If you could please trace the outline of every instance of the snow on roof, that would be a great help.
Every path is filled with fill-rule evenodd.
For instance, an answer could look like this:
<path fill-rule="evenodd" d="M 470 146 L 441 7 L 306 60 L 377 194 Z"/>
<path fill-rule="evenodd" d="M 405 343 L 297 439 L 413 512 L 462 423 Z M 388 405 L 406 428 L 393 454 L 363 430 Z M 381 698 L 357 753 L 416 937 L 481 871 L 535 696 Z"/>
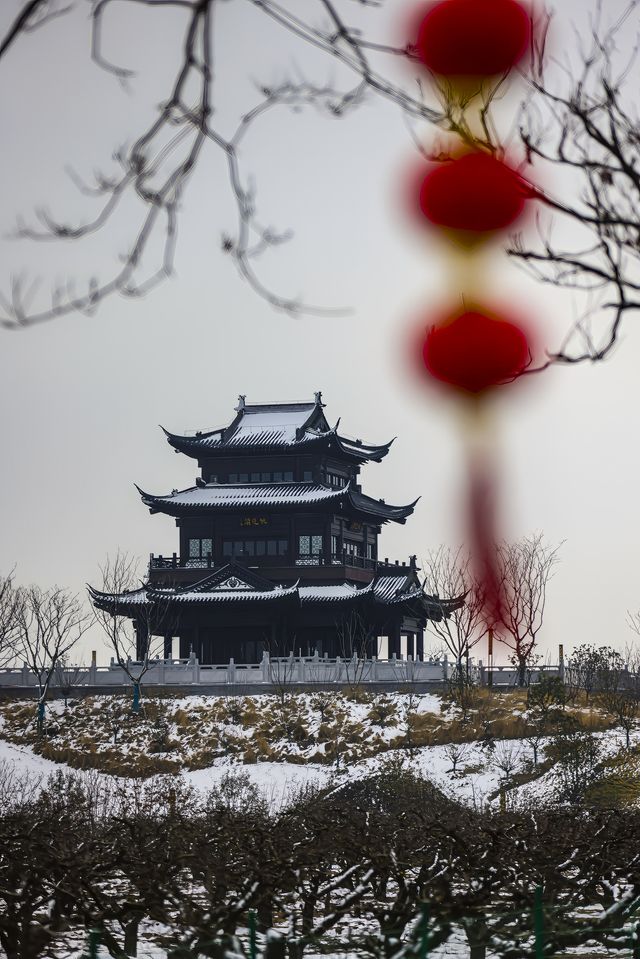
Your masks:
<path fill-rule="evenodd" d="M 303 430 L 318 406 L 313 402 L 308 403 L 255 405 L 243 407 L 234 421 L 229 427 L 193 437 L 181 438 L 205 448 L 212 448 L 222 446 L 264 446 L 291 445 L 317 438 L 320 432 L 327 432 L 329 428 L 323 414 L 320 420 L 320 430 Z"/>
<path fill-rule="evenodd" d="M 226 589 L 222 588 L 217 588 L 211 591 L 187 590 L 178 591 L 153 589 L 152 595 L 162 601 L 165 597 L 173 602 L 188 603 L 207 603 L 216 602 L 220 603 L 249 601 L 254 602 L 279 600 L 289 596 L 294 597 L 298 592 L 297 583 L 290 587 L 275 586 L 272 590 L 264 590 L 246 589 L 234 587 Z"/>
<path fill-rule="evenodd" d="M 417 500 L 405 506 L 394 506 L 352 490 L 349 482 L 341 489 L 305 482 L 300 483 L 268 483 L 256 485 L 244 484 L 210 484 L 159 496 L 146 493 L 138 487 L 143 503 L 153 511 L 179 515 L 185 510 L 206 510 L 244 508 L 267 508 L 285 506 L 303 506 L 331 502 L 348 501 L 354 509 L 374 517 L 377 522 L 393 521 L 403 523 L 413 511 Z"/>
<path fill-rule="evenodd" d="M 422 593 L 421 587 L 409 576 L 404 575 L 402 576 L 381 576 L 375 581 L 374 588 L 375 597 L 380 601 L 387 602 L 402 598 L 402 599 Z"/>
<path fill-rule="evenodd" d="M 346 601 L 371 595 L 377 601 L 384 604 L 400 602 L 422 594 L 422 589 L 407 575 L 381 577 L 364 586 L 347 582 L 323 585 L 301 585 L 297 582 L 290 586 L 274 585 L 267 589 L 256 588 L 235 575 L 216 583 L 217 573 L 197 583 L 187 586 L 167 588 L 147 585 L 143 588 L 124 594 L 106 594 L 92 589 L 92 597 L 98 604 L 137 605 L 155 600 L 159 602 L 169 601 L 183 603 L 220 603 L 273 601 L 288 597 L 298 597 L 303 604 Z"/>
<path fill-rule="evenodd" d="M 229 448 L 242 448 L 297 447 L 333 439 L 341 451 L 361 462 L 371 459 L 379 461 L 387 454 L 391 443 L 378 446 L 363 443 L 359 440 L 351 440 L 337 434 L 337 426 L 331 429 L 322 410 L 321 394 L 316 394 L 315 402 L 272 404 L 246 404 L 242 396 L 235 419 L 226 427 L 198 433 L 194 436 L 183 436 L 165 431 L 169 443 L 175 448 L 192 456 Z"/>
<path fill-rule="evenodd" d="M 213 484 L 202 487 L 196 487 L 163 496 L 152 496 L 141 491 L 143 502 L 152 508 L 162 508 L 163 504 L 174 506 L 207 508 L 262 507 L 314 504 L 340 498 L 346 488 L 333 489 L 322 485 L 305 483 L 282 483 L 254 485 L 238 484 Z"/>
<path fill-rule="evenodd" d="M 357 587 L 350 583 L 345 583 L 330 585 L 308 586 L 301 586 L 299 589 L 300 597 L 302 602 L 318 602 L 348 600 L 353 598 L 362 593 L 370 593 L 371 589 L 370 585 L 363 587 Z"/>

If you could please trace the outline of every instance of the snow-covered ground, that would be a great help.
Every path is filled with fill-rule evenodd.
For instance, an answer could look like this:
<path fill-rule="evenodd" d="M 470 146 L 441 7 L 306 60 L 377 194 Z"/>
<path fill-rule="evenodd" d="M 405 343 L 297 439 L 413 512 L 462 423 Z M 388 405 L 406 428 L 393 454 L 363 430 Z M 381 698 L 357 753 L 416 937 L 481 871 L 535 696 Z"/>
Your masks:
<path fill-rule="evenodd" d="M 262 762 L 246 765 L 225 758 L 204 769 L 182 771 L 178 776 L 201 792 L 205 792 L 229 775 L 240 771 L 264 796 L 274 812 L 286 805 L 301 788 L 309 784 L 321 787 L 332 782 L 336 784 L 370 775 L 382 769 L 390 760 L 390 753 L 385 753 L 339 768 L 315 763 Z M 492 761 L 479 743 L 466 744 L 456 774 L 452 773 L 452 761 L 448 745 L 423 747 L 401 753 L 404 766 L 423 776 L 449 795 L 478 808 L 484 806 L 498 792 L 503 773 Z M 38 756 L 29 746 L 18 746 L 0 739 L 0 765 L 15 774 L 28 776 L 33 784 L 44 783 L 52 773 L 64 772 L 73 773 L 82 777 L 83 773 L 63 763 L 56 763 Z M 511 802 L 516 796 L 539 800 L 549 796 L 554 787 L 555 773 L 551 770 L 532 782 L 511 791 Z M 533 758 L 531 748 L 519 740 L 503 741 L 498 748 L 503 752 L 513 753 L 519 765 Z M 623 744 L 619 736 L 608 732 L 608 749 L 613 753 Z M 97 775 L 112 779 L 108 774 L 97 774 L 91 771 L 92 779 Z M 539 753 L 543 754 L 544 743 Z"/>
<path fill-rule="evenodd" d="M 300 789 L 309 784 L 320 786 L 341 783 L 376 772 L 390 762 L 401 761 L 405 767 L 424 776 L 449 795 L 478 808 L 497 802 L 500 784 L 511 761 L 519 770 L 532 761 L 532 747 L 521 739 L 498 740 L 490 751 L 482 742 L 454 745 L 435 745 L 387 751 L 347 764 L 341 760 L 339 765 L 313 762 L 261 761 L 244 764 L 240 756 L 222 756 L 206 768 L 181 770 L 177 775 L 202 793 L 219 783 L 224 777 L 239 771 L 264 795 L 274 813 L 286 806 Z M 0 738 L 0 780 L 10 786 L 11 776 L 28 779 L 28 789 L 35 789 L 53 773 L 66 772 L 85 775 L 67 765 L 46 759 L 36 754 L 30 745 L 12 743 Z M 532 802 L 536 804 L 554 794 L 558 773 L 552 768 L 537 778 L 508 792 L 508 803 Z M 436 959 L 468 959 L 469 951 L 462 931 L 455 930 L 450 940 L 431 954 Z M 153 929 L 145 925 L 140 929 L 139 959 L 165 959 L 166 953 L 152 942 Z M 79 938 L 69 937 L 55 950 L 57 959 L 79 959 L 85 953 L 86 943 Z M 621 731 L 607 730 L 596 734 L 601 741 L 604 754 L 614 756 L 625 744 Z M 607 949 L 589 946 L 566 951 L 566 959 L 593 959 L 608 955 Z M 432 696 L 419 704 L 426 713 L 441 716 L 441 703 L 438 697 Z M 353 703 L 353 717 L 362 722 L 366 721 L 368 704 Z M 547 742 L 543 741 L 539 747 L 539 760 L 543 760 Z M 91 771 L 90 776 L 112 780 L 108 774 Z M 640 745 L 640 730 L 632 738 L 633 747 Z M 107 950 L 100 949 L 100 959 L 108 959 Z M 308 959 L 322 959 L 311 951 L 307 955 Z M 493 959 L 490 950 L 486 959 Z M 125 785 L 129 780 L 119 779 Z"/>
<path fill-rule="evenodd" d="M 415 726 L 416 736 L 450 730 L 455 739 L 456 710 L 439 695 L 394 693 L 362 700 L 336 695 L 321 703 L 317 692 L 292 697 L 287 708 L 273 697 L 227 699 L 205 695 L 150 702 L 150 713 L 131 721 L 130 702 L 122 697 L 100 697 L 66 709 L 61 699 L 47 706 L 51 725 L 45 744 L 67 743 L 82 757 L 86 742 L 95 750 L 93 757 L 114 753 L 133 757 L 128 776 L 135 770 L 134 758 L 148 750 L 160 716 L 174 742 L 171 752 L 159 754 L 171 758 L 175 774 L 203 793 L 231 773 L 240 771 L 263 794 L 275 812 L 307 785 L 323 786 L 331 781 L 340 782 L 376 772 L 393 758 L 431 781 L 449 795 L 477 808 L 496 801 L 501 782 L 528 767 L 528 782 L 508 791 L 509 803 L 539 802 L 554 793 L 558 778 L 554 769 L 532 775 L 533 748 L 523 739 L 494 739 L 491 750 L 481 741 L 407 747 L 407 715 L 424 717 L 425 729 Z M 0 723 L 0 737 L 0 767 L 42 782 L 53 772 L 72 771 L 71 766 L 42 757 L 28 744 L 28 718 L 32 713 L 32 704 L 15 704 L 2 708 Z M 609 729 L 596 734 L 607 756 L 619 752 L 625 743 L 622 731 Z M 513 716 L 524 713 L 522 699 L 514 698 L 511 707 Z M 113 741 L 113 714 L 122 726 L 116 747 Z M 223 736 L 235 746 L 226 750 L 212 748 Z M 325 749 L 337 740 L 344 748 L 332 757 Z M 302 735 L 291 729 L 284 732 L 286 722 L 300 721 Z M 545 740 L 538 747 L 539 761 L 545 760 Z M 202 764 L 190 761 L 205 746 Z M 633 734 L 632 745 L 640 744 L 640 730 Z M 505 696 L 495 699 L 504 712 Z M 468 727 L 460 728 L 468 736 Z"/>

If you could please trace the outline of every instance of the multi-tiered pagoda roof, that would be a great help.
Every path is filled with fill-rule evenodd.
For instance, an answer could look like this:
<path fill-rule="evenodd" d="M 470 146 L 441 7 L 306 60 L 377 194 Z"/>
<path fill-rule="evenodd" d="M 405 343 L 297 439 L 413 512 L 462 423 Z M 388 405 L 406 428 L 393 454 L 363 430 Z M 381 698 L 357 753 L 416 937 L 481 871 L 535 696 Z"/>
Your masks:
<path fill-rule="evenodd" d="M 200 459 L 231 452 L 236 454 L 281 451 L 331 451 L 362 465 L 369 461 L 380 462 L 387 454 L 393 441 L 377 446 L 346 438 L 338 433 L 339 421 L 331 428 L 324 414 L 321 394 L 317 393 L 313 402 L 273 404 L 247 404 L 244 396 L 240 396 L 234 420 L 226 427 L 186 436 L 164 431 L 171 446 L 189 456 Z"/>
<path fill-rule="evenodd" d="M 323 485 L 315 485 L 307 483 L 246 485 L 242 484 L 205 484 L 166 495 L 154 496 L 139 489 L 143 503 L 150 508 L 151 513 L 165 513 L 172 516 L 182 516 L 191 512 L 212 513 L 239 508 L 289 509 L 295 507 L 329 505 L 333 508 L 345 508 L 381 524 L 392 520 L 401 524 L 411 515 L 418 500 L 405 506 L 393 506 L 367 496 L 354 490 L 348 481 L 343 488 L 336 489 Z"/>
<path fill-rule="evenodd" d="M 202 662 L 221 662 L 233 655 L 235 662 L 253 662 L 265 649 L 282 653 L 294 648 L 333 654 L 349 652 L 342 647 L 356 642 L 350 617 L 357 616 L 359 639 L 370 655 L 378 651 L 378 636 L 388 637 L 388 653 L 401 653 L 401 635 L 407 636 L 407 653 L 422 653 L 422 631 L 427 620 L 447 617 L 453 605 L 424 593 L 413 556 L 406 564 L 379 558 L 378 539 L 382 526 L 389 522 L 404 523 L 414 510 L 417 499 L 402 507 L 364 494 L 358 476 L 367 462 L 381 462 L 392 444 L 373 445 L 339 434 L 339 422 L 330 427 L 319 392 L 310 403 L 248 404 L 242 395 L 230 425 L 189 436 L 164 431 L 172 448 L 197 460 L 202 473 L 192 487 L 159 496 L 137 489 L 150 512 L 174 517 L 180 536 L 179 550 L 170 557 L 151 555 L 148 581 L 134 591 L 117 594 L 91 590 L 94 605 L 134 620 L 140 629 L 147 628 L 153 606 L 165 610 L 166 652 L 170 652 L 173 634 L 179 637 L 181 656 L 194 650 Z"/>

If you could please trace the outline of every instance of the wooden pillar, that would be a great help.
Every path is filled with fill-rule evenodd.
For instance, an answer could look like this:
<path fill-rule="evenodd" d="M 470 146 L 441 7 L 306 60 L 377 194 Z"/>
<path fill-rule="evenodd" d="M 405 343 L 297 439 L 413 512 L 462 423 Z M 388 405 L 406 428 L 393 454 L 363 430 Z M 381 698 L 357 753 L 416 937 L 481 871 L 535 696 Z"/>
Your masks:
<path fill-rule="evenodd" d="M 329 515 L 323 534 L 323 565 L 331 565 L 331 534 L 332 516 Z"/>
<path fill-rule="evenodd" d="M 172 657 L 173 637 L 170 633 L 164 636 L 164 642 L 163 655 L 164 659 L 171 659 Z"/>
<path fill-rule="evenodd" d="M 297 555 L 297 549 L 298 545 L 296 539 L 296 533 L 294 517 L 290 515 L 289 522 L 289 554 L 290 564 L 294 566 Z"/>
<path fill-rule="evenodd" d="M 142 661 L 145 657 L 145 653 L 147 650 L 146 624 L 135 621 L 136 643 L 136 657 L 137 661 Z"/>
<path fill-rule="evenodd" d="M 424 629 L 419 629 L 416 634 L 416 656 L 418 660 L 422 661 L 424 658 Z"/>
<path fill-rule="evenodd" d="M 397 659 L 401 657 L 401 629 L 400 622 L 396 620 L 390 627 L 388 637 L 388 656 L 390 660 L 395 653 Z"/>
<path fill-rule="evenodd" d="M 410 657 L 415 659 L 415 632 L 411 631 L 407 633 L 407 659 Z"/>

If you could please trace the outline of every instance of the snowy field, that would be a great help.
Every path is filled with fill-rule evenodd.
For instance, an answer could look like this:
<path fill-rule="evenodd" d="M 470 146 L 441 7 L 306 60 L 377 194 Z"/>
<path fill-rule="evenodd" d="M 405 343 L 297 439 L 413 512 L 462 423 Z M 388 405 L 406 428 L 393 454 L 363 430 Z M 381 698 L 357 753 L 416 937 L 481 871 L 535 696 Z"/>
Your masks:
<path fill-rule="evenodd" d="M 306 786 L 337 786 L 379 771 L 392 761 L 427 779 L 446 794 L 480 811 L 501 803 L 500 788 L 510 778 L 526 770 L 525 783 L 507 788 L 504 801 L 511 808 L 536 806 L 554 797 L 559 782 L 556 768 L 533 769 L 533 746 L 521 737 L 479 741 L 400 747 L 398 737 L 406 720 L 406 702 L 398 695 L 387 697 L 394 711 L 388 722 L 375 728 L 375 734 L 387 747 L 358 760 L 339 756 L 336 761 L 315 762 L 304 759 L 302 746 L 294 755 L 295 761 L 255 759 L 244 763 L 242 751 L 219 757 L 203 768 L 185 768 L 159 776 L 177 776 L 203 794 L 237 772 L 252 784 L 266 800 L 272 812 L 277 813 L 291 803 Z M 5 787 L 34 791 L 52 775 L 62 772 L 117 783 L 126 790 L 132 779 L 90 769 L 87 773 L 40 755 L 29 743 L 0 738 L 0 779 Z M 455 722 L 456 716 L 438 695 L 424 694 L 412 706 L 416 714 L 437 725 Z M 372 725 L 372 702 L 350 702 L 347 721 L 358 731 L 358 743 L 365 739 Z M 438 959 L 469 959 L 469 949 L 462 931 L 456 929 L 448 942 L 429 954 Z M 626 744 L 621 730 L 607 729 L 594 734 L 600 744 L 603 758 L 616 756 Z M 139 959 L 165 959 L 165 952 L 150 941 L 157 929 L 147 924 L 140 927 Z M 51 952 L 51 959 L 77 959 L 86 954 L 86 943 L 71 935 Z M 597 959 L 611 954 L 622 959 L 631 959 L 632 951 L 609 953 L 603 947 L 587 946 L 566 951 L 563 956 Z M 196 697 L 188 699 L 189 714 L 210 721 L 211 697 Z M 318 733 L 317 703 L 307 696 L 303 706 L 310 734 Z M 226 722 L 227 732 L 246 742 L 255 734 L 246 722 Z M 66 718 L 63 702 L 55 701 L 48 710 L 53 721 Z M 548 738 L 538 742 L 538 763 L 544 764 Z M 357 925 L 340 930 L 343 941 L 358 933 Z M 635 751 L 640 745 L 640 731 L 635 730 L 630 743 Z M 6 722 L 0 726 L 0 737 L 10 731 Z M 304 958 L 320 959 L 310 948 Z M 105 948 L 100 950 L 101 959 L 109 956 Z M 514 703 L 514 714 L 525 713 Z"/>
<path fill-rule="evenodd" d="M 504 773 L 500 766 L 513 761 L 518 767 L 533 760 L 533 748 L 520 740 L 506 740 L 498 743 L 491 757 L 480 743 L 463 744 L 456 774 L 453 773 L 450 746 L 431 746 L 402 751 L 401 760 L 404 766 L 427 779 L 448 795 L 479 809 L 498 800 L 497 796 Z M 245 765 L 226 757 L 204 769 L 180 771 L 179 777 L 201 792 L 205 792 L 231 773 L 241 771 L 268 801 L 271 810 L 275 812 L 288 804 L 300 789 L 310 784 L 320 787 L 335 784 L 369 775 L 383 768 L 399 751 L 392 751 L 338 768 L 314 763 L 262 762 Z M 0 765 L 20 777 L 27 776 L 33 784 L 44 783 L 51 774 L 62 771 L 82 776 L 82 772 L 63 763 L 54 762 L 37 755 L 28 745 L 16 745 L 0 738 Z M 557 776 L 555 770 L 551 769 L 527 784 L 509 790 L 509 802 L 515 804 L 536 803 L 552 796 Z M 621 732 L 610 730 L 596 735 L 603 742 L 604 754 L 615 755 L 625 744 Z M 640 746 L 640 730 L 632 738 L 632 746 Z M 539 761 L 544 760 L 544 739 L 539 748 Z M 125 784 L 127 779 L 98 774 Z"/>

